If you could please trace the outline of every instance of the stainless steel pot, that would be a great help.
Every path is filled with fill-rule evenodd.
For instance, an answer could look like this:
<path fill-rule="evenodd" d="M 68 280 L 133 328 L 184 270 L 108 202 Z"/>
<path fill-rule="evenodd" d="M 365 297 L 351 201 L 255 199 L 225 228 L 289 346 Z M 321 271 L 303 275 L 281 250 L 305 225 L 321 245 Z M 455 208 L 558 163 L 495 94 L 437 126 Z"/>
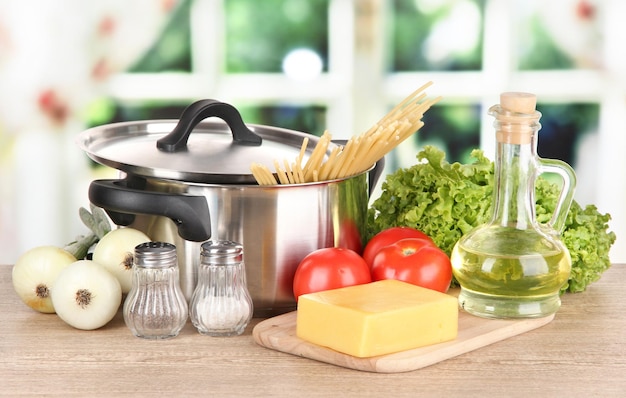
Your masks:
<path fill-rule="evenodd" d="M 95 161 L 118 169 L 124 174 L 120 180 L 97 180 L 92 182 L 89 189 L 90 202 L 104 208 L 116 225 L 131 226 L 147 233 L 152 240 L 176 244 L 181 270 L 181 285 L 188 300 L 196 284 L 196 271 L 199 261 L 200 245 L 207 240 L 232 240 L 243 244 L 248 286 L 255 306 L 255 316 L 271 316 L 295 309 L 292 285 L 295 269 L 304 256 L 319 248 L 335 246 L 361 251 L 369 196 L 382 171 L 382 160 L 369 171 L 355 176 L 339 180 L 290 185 L 258 186 L 249 170 L 250 162 L 271 164 L 274 159 L 294 159 L 305 136 L 310 138 L 305 160 L 316 145 L 318 138 L 304 133 L 267 126 L 245 125 L 236 109 L 227 104 L 211 100 L 203 100 L 189 106 L 178 121 L 148 121 L 113 124 L 97 127 L 81 133 L 77 143 Z M 213 116 L 223 119 L 227 123 L 202 121 Z"/>

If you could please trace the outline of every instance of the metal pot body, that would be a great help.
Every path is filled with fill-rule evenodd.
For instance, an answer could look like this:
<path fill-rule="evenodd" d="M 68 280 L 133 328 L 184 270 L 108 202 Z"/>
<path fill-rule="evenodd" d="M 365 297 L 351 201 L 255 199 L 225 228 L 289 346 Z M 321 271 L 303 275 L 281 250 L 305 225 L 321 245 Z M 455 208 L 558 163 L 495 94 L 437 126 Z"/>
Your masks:
<path fill-rule="evenodd" d="M 244 259 L 248 286 L 255 308 L 255 316 L 266 317 L 294 310 L 296 304 L 292 289 L 294 273 L 301 260 L 308 254 L 317 249 L 336 246 L 360 251 L 365 230 L 368 201 L 368 172 L 347 179 L 295 185 L 262 186 L 254 185 L 202 184 L 135 176 L 128 176 L 125 180 L 125 187 L 121 195 L 134 204 L 127 206 L 127 210 L 140 209 L 144 206 L 160 206 L 159 201 L 165 197 L 169 201 L 191 197 L 204 199 L 209 208 L 211 240 L 229 240 L 241 243 L 244 248 Z M 200 259 L 200 245 L 204 243 L 181 238 L 179 221 L 174 217 L 142 214 L 138 212 L 130 223 L 118 222 L 144 231 L 152 240 L 168 242 L 176 245 L 179 261 L 181 284 L 185 296 L 189 300 L 197 282 L 197 270 Z M 117 193 L 118 185 L 110 181 L 108 186 L 98 188 L 92 185 L 90 195 L 92 201 L 106 208 L 120 208 L 109 201 L 111 193 Z M 164 202 L 162 209 L 170 205 Z"/>

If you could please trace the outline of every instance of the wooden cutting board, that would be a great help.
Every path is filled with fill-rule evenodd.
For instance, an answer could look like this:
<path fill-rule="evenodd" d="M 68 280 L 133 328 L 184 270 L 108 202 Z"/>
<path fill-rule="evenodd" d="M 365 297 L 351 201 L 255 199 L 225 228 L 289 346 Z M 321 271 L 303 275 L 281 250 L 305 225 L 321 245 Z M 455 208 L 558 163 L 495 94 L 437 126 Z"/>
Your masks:
<path fill-rule="evenodd" d="M 288 313 L 264 320 L 255 326 L 252 333 L 256 343 L 267 348 L 343 367 L 364 371 L 382 373 L 395 373 L 416 370 L 477 349 L 508 338 L 540 327 L 552 321 L 554 315 L 542 318 L 515 320 L 492 320 L 473 316 L 463 311 L 459 312 L 458 336 L 455 340 L 401 352 L 368 358 L 359 358 L 348 355 L 302 340 L 296 336 L 296 311 Z"/>

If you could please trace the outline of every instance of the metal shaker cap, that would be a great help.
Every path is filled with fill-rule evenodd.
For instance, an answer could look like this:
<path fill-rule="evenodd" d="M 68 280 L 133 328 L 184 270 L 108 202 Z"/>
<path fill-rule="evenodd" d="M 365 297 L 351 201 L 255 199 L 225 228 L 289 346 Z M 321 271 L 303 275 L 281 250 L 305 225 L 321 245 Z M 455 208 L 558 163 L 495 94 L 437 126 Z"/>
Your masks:
<path fill-rule="evenodd" d="M 146 268 L 165 268 L 173 266 L 177 264 L 177 257 L 175 245 L 164 242 L 146 242 L 140 244 L 135 247 L 134 261 L 135 265 Z"/>
<path fill-rule="evenodd" d="M 209 241 L 201 244 L 201 261 L 205 264 L 233 264 L 242 262 L 243 258 L 243 246 L 239 243 L 232 241 Z"/>

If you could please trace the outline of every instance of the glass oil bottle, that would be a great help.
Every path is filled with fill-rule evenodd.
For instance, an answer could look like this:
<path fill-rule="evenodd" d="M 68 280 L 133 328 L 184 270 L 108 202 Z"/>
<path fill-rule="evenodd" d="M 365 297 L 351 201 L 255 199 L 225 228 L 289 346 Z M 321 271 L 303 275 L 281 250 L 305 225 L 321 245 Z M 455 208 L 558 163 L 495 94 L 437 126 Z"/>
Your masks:
<path fill-rule="evenodd" d="M 459 304 L 465 311 L 478 316 L 490 318 L 536 318 L 554 314 L 560 307 L 560 289 L 567 282 L 571 269 L 571 260 L 569 252 L 560 237 L 573 197 L 576 179 L 573 169 L 565 162 L 540 158 L 537 153 L 537 133 L 541 127 L 539 121 L 541 113 L 536 110 L 536 96 L 528 93 L 501 93 L 500 104 L 492 106 L 488 113 L 495 117 L 496 153 L 494 164 L 494 188 L 491 221 L 470 231 L 457 242 L 451 255 L 454 276 L 460 284 Z M 536 177 L 544 173 L 554 173 L 562 178 L 561 191 L 551 220 L 546 223 L 540 223 L 536 221 L 534 193 Z"/>

